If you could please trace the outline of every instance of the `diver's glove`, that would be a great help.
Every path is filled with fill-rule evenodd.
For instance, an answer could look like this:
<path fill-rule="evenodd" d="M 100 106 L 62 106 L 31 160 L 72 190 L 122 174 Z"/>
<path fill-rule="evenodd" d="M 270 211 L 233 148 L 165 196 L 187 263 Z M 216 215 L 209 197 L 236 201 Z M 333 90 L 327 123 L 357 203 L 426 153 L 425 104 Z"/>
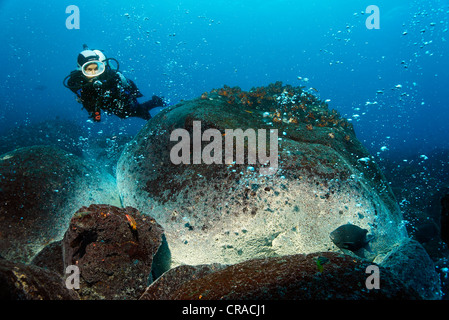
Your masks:
<path fill-rule="evenodd" d="M 93 87 L 97 89 L 98 89 L 103 85 L 102 81 L 98 80 L 95 80 L 93 83 Z"/>
<path fill-rule="evenodd" d="M 99 111 L 94 111 L 96 112 L 92 112 L 89 117 L 90 118 L 92 118 L 94 122 L 100 122 L 101 120 L 101 115 Z"/>

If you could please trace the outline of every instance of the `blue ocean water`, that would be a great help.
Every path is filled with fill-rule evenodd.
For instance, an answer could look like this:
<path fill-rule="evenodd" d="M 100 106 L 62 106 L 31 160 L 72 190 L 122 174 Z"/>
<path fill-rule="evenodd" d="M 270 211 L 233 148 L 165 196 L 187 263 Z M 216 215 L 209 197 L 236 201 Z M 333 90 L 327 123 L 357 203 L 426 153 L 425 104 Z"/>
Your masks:
<path fill-rule="evenodd" d="M 121 134 L 134 135 L 145 125 L 145 121 L 137 118 L 121 119 L 113 115 L 104 117 L 100 123 L 92 123 L 72 92 L 63 86 L 63 79 L 77 67 L 76 60 L 85 43 L 92 49 L 101 49 L 109 57 L 117 59 L 125 76 L 133 80 L 145 96 L 139 99 L 142 103 L 154 95 L 163 96 L 169 104 L 199 97 L 204 92 L 227 85 L 247 90 L 279 81 L 294 86 L 305 86 L 352 122 L 358 138 L 379 162 L 393 186 L 402 209 L 414 206 L 439 223 L 441 210 L 438 206 L 449 185 L 449 102 L 449 0 L 381 0 L 371 1 L 349 0 L 344 1 L 258 0 L 184 0 L 88 1 L 84 0 L 62 1 L 0 0 L 0 136 L 16 127 L 36 124 L 45 120 L 66 119 L 82 127 L 93 138 Z M 80 29 L 69 29 L 65 23 L 71 14 L 65 11 L 70 4 L 79 7 Z M 442 230 L 424 224 L 415 237 L 423 243 Z M 379 28 L 367 28 L 371 16 L 366 10 L 372 4 L 379 8 Z M 410 172 L 398 169 L 397 163 L 414 164 Z M 409 211 L 403 210 L 405 220 L 415 219 Z M 441 249 L 429 246 L 425 248 L 434 253 Z"/>
<path fill-rule="evenodd" d="M 84 124 L 86 115 L 69 90 L 62 86 L 62 79 L 76 67 L 76 58 L 85 42 L 92 48 L 103 49 L 107 56 L 118 59 L 126 76 L 134 80 L 147 98 L 156 93 L 173 103 L 196 97 L 205 91 L 227 85 L 240 87 L 245 90 L 279 80 L 292 85 L 306 85 L 317 89 L 320 99 L 331 99 L 330 106 L 354 121 L 358 137 L 373 151 L 402 148 L 415 148 L 424 153 L 436 147 L 448 147 L 448 109 L 449 91 L 445 89 L 449 83 L 448 1 L 378 1 L 380 29 L 368 29 L 365 23 L 370 14 L 364 13 L 370 2 L 346 1 L 342 4 L 331 1 L 169 1 L 103 1 L 94 5 L 90 1 L 79 0 L 72 2 L 2 1 L 0 5 L 1 46 L 0 57 L 2 64 L 0 96 L 0 125 L 2 129 L 56 117 L 72 119 Z M 120 127 L 135 133 L 144 123 L 140 120 L 120 120 L 114 117 L 96 127 Z M 67 29 L 66 20 L 70 15 L 64 11 L 72 3 L 80 9 L 80 29 Z M 305 84 L 297 78 L 309 79 Z"/>
<path fill-rule="evenodd" d="M 202 92 L 227 85 L 240 87 L 245 90 L 277 81 L 293 85 L 304 85 L 316 88 L 321 99 L 330 99 L 329 105 L 354 122 L 359 139 L 373 152 L 414 149 L 423 154 L 437 147 L 448 148 L 449 92 L 446 88 L 449 84 L 448 1 L 419 1 L 379 0 L 375 2 L 347 1 L 343 4 L 332 1 L 247 0 L 243 1 L 103 1 L 95 3 L 83 0 L 35 2 L 36 1 L 0 1 L 0 18 L 1 40 L 0 59 L 2 66 L 0 77 L 0 131 L 25 123 L 33 123 L 44 119 L 67 118 L 85 125 L 86 113 L 74 99 L 74 95 L 62 85 L 62 79 L 76 67 L 76 58 L 85 43 L 119 60 L 121 70 L 136 83 L 145 96 L 142 101 L 154 94 L 163 96 L 172 103 L 199 96 Z M 112 115 L 100 124 L 92 124 L 96 130 L 124 130 L 135 134 L 145 122 L 139 119 L 121 120 Z M 76 5 L 80 11 L 80 29 L 68 29 L 66 7 Z M 365 24 L 369 16 L 364 10 L 373 4 L 379 7 L 379 29 L 368 29 Z"/>

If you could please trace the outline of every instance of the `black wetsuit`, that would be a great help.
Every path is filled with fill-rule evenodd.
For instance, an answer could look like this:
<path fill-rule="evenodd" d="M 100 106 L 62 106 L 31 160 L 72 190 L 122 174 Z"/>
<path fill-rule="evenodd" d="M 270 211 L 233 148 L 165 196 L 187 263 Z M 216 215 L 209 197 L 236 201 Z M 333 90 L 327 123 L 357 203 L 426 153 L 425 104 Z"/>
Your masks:
<path fill-rule="evenodd" d="M 143 96 L 133 81 L 126 78 L 119 72 L 107 67 L 105 71 L 100 76 L 96 77 L 91 81 L 83 75 L 81 71 L 73 71 L 70 76 L 67 82 L 67 87 L 76 94 L 91 118 L 95 121 L 101 121 L 101 111 L 116 115 L 121 118 L 139 117 L 148 121 L 151 117 L 149 110 L 156 107 L 165 105 L 162 99 L 154 95 L 151 100 L 141 104 L 136 99 Z"/>

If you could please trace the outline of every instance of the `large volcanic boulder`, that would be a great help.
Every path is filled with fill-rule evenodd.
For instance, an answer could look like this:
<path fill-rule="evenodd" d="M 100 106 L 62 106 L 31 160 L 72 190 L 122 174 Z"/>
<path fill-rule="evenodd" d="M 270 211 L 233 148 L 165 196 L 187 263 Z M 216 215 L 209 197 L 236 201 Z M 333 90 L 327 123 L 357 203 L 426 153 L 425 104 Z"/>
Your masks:
<path fill-rule="evenodd" d="M 199 98 L 168 107 L 150 120 L 123 152 L 117 167 L 117 183 L 125 205 L 133 206 L 143 212 L 149 212 L 164 227 L 175 264 L 234 263 L 252 258 L 324 251 L 339 251 L 328 236 L 332 231 L 343 224 L 351 223 L 367 230 L 374 238 L 370 244 L 375 255 L 390 250 L 391 246 L 407 236 L 399 208 L 388 184 L 376 163 L 356 137 L 352 126 L 334 110 L 329 110 L 327 104 L 299 88 L 276 83 L 267 87 L 255 88 L 248 92 L 228 87 L 206 93 Z M 233 138 L 230 129 L 240 129 L 249 134 L 252 128 L 257 136 L 257 148 L 252 138 L 244 141 L 244 161 L 237 161 L 243 150 L 236 148 L 238 141 L 226 151 Z M 232 156 L 233 161 L 226 161 L 226 156 Z M 270 161 L 263 159 L 263 150 Z M 257 153 L 257 160 L 250 157 Z M 265 137 L 260 129 L 266 129 Z"/>
<path fill-rule="evenodd" d="M 63 246 L 64 268 L 73 265 L 78 267 L 80 277 L 78 293 L 81 299 L 135 299 L 139 298 L 147 286 L 170 267 L 170 253 L 166 243 L 162 227 L 152 218 L 147 215 L 143 215 L 135 209 L 130 207 L 122 208 L 106 205 L 93 205 L 80 208 L 73 217 L 62 241 Z"/>
<path fill-rule="evenodd" d="M 102 165 L 108 173 L 115 176 L 117 162 L 122 150 L 126 143 L 132 140 L 132 136 L 124 134 L 123 132 L 116 134 L 107 134 L 101 131 L 91 130 L 88 126 L 84 128 L 69 120 L 56 119 L 54 120 L 46 120 L 41 122 L 28 124 L 13 128 L 0 135 L 0 154 L 15 150 L 15 149 L 33 146 L 41 145 L 53 146 L 72 153 L 82 158 Z"/>
<path fill-rule="evenodd" d="M 227 267 L 227 265 L 215 264 L 206 265 L 183 265 L 175 267 L 169 270 L 149 286 L 139 300 L 169 300 L 173 298 L 173 293 L 177 291 L 189 281 L 201 278 L 208 274 L 218 271 Z"/>
<path fill-rule="evenodd" d="M 11 129 L 4 133 L 0 137 L 0 154 L 1 154 L 20 148 L 29 147 L 39 145 L 50 145 L 70 152 L 78 156 L 83 156 L 83 150 L 87 143 L 85 139 L 79 139 L 85 134 L 82 127 L 69 120 L 57 119 L 59 120 L 48 120 L 40 122 L 23 125 Z"/>
<path fill-rule="evenodd" d="M 404 239 L 402 242 L 393 248 L 382 261 L 380 266 L 387 268 L 401 280 L 405 286 L 415 289 L 423 299 L 430 300 L 437 300 L 441 299 L 442 295 L 439 275 L 437 273 L 433 262 L 423 247 L 416 240 L 408 239 Z"/>
<path fill-rule="evenodd" d="M 441 236 L 442 240 L 446 243 L 449 243 L 449 193 L 446 193 L 441 199 L 440 201 L 441 205 Z"/>
<path fill-rule="evenodd" d="M 82 206 L 96 202 L 121 205 L 114 178 L 93 164 L 85 161 L 70 153 L 51 146 L 35 146 L 18 149 L 0 156 L 0 254 L 10 260 L 21 262 L 28 262 L 48 243 L 62 238 L 72 216 L 75 211 Z"/>
<path fill-rule="evenodd" d="M 0 300 L 78 300 L 79 298 L 76 292 L 67 288 L 65 283 L 58 273 L 35 266 L 12 262 L 5 259 L 0 259 Z"/>
<path fill-rule="evenodd" d="M 141 298 L 143 300 L 341 300 L 421 299 L 413 288 L 406 288 L 388 269 L 376 266 L 379 270 L 367 269 L 371 264 L 347 255 L 329 252 L 304 255 L 296 255 L 250 260 L 229 266 L 211 269 L 206 266 L 197 266 L 195 270 L 190 266 L 183 265 L 173 269 L 166 273 L 149 287 Z M 379 284 L 375 284 L 374 275 L 377 271 L 379 276 Z M 163 287 L 159 282 L 166 284 L 177 284 Z"/>
<path fill-rule="evenodd" d="M 47 245 L 36 255 L 34 257 L 30 264 L 49 270 L 53 271 L 63 276 L 65 275 L 65 271 L 63 261 L 62 240 L 58 240 Z"/>

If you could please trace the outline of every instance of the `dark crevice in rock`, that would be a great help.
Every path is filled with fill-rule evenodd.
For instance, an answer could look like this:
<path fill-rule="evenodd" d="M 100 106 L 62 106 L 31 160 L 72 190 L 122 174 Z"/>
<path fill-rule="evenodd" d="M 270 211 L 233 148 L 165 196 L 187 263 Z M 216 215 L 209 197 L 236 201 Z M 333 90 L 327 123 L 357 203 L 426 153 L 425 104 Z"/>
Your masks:
<path fill-rule="evenodd" d="M 80 259 L 84 256 L 86 252 L 86 248 L 89 244 L 95 242 L 97 239 L 98 235 L 95 231 L 89 230 L 85 230 L 87 231 L 84 231 L 75 238 L 70 244 L 72 248 L 74 248 L 78 247 L 78 248 L 74 253 L 73 258 L 76 259 Z"/>
<path fill-rule="evenodd" d="M 165 236 L 163 233 L 162 238 L 162 242 L 153 258 L 152 267 L 149 281 L 148 285 L 161 276 L 165 272 L 170 269 L 171 261 L 171 253 Z"/>

